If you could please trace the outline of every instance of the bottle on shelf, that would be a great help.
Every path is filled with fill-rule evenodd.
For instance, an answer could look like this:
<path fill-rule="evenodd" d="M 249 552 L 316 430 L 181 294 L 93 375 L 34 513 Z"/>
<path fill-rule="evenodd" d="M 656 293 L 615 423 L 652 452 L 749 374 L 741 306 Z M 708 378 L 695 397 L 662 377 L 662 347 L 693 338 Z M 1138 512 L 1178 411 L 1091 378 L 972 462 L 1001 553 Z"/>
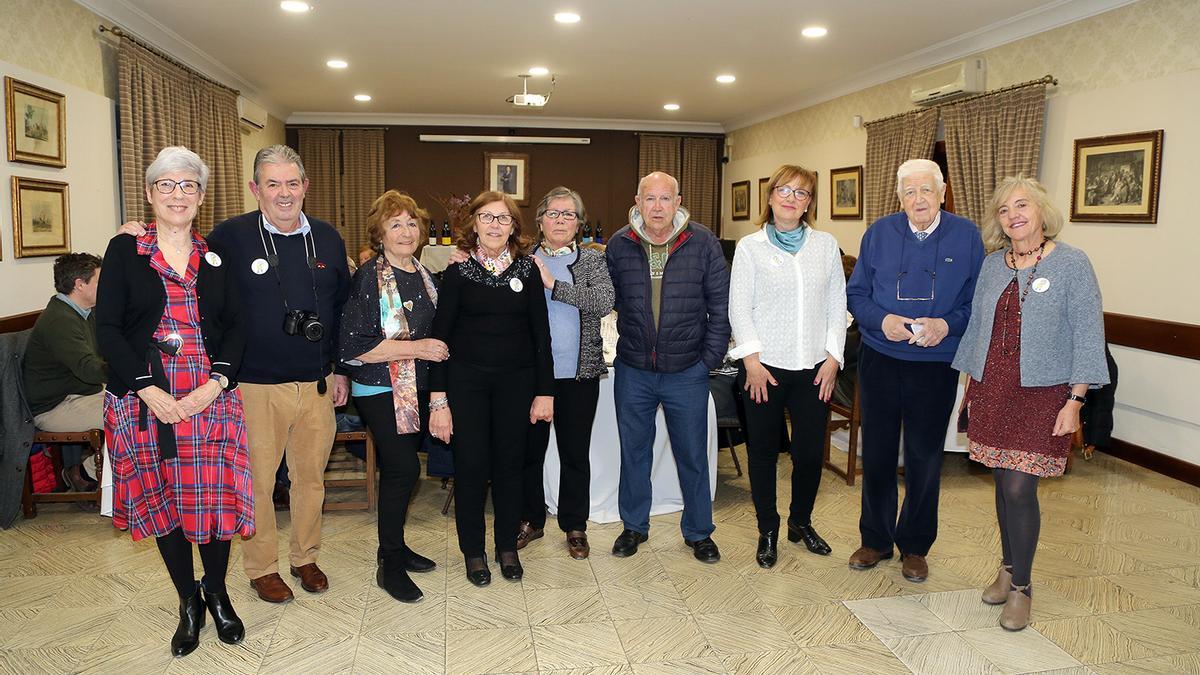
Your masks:
<path fill-rule="evenodd" d="M 452 244 L 451 235 L 451 229 L 448 220 L 444 220 L 442 226 L 441 245 L 448 246 Z"/>
<path fill-rule="evenodd" d="M 582 238 L 581 240 L 583 244 L 587 244 L 591 243 L 592 239 L 592 229 L 590 223 L 585 222 L 583 226 L 582 234 Z"/>
<path fill-rule="evenodd" d="M 603 232 L 601 222 L 597 220 L 593 233 L 593 242 L 597 244 L 604 244 L 604 239 Z"/>

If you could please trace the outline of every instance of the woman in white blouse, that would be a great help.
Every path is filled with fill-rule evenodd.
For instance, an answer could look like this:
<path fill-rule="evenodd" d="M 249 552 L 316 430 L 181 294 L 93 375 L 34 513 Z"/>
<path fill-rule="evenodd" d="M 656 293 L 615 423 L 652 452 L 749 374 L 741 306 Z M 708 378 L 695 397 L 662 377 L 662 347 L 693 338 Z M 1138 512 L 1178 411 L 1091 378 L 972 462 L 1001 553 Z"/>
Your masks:
<path fill-rule="evenodd" d="M 821 478 L 824 435 L 828 404 L 843 357 L 846 327 L 845 282 L 838 245 L 832 234 L 812 230 L 817 173 L 795 165 L 783 165 L 774 172 L 768 184 L 768 200 L 756 222 L 763 228 L 738 242 L 732 269 L 729 310 L 735 344 L 730 356 L 742 359 L 739 379 L 746 411 L 749 475 L 760 535 L 756 558 L 759 565 L 767 569 L 776 563 L 780 519 L 776 506 L 776 467 L 785 408 L 791 418 L 792 494 L 787 526 L 789 542 L 802 541 L 813 554 L 828 555 L 832 550 L 811 525 L 811 514 Z"/>

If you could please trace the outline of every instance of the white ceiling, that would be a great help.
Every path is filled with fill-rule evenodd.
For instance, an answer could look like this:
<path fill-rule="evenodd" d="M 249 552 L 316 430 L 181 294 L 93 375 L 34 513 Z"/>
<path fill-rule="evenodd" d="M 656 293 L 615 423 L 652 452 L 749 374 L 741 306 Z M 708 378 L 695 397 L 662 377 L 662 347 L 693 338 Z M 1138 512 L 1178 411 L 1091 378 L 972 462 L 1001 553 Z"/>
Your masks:
<path fill-rule="evenodd" d="M 523 127 L 553 121 L 553 126 L 570 126 L 560 118 L 633 122 L 667 128 L 729 129 L 883 81 L 1125 4 L 1132 0 L 808 0 L 799 3 L 764 0 L 452 0 L 415 2 L 399 0 L 311 0 L 314 10 L 301 16 L 280 11 L 278 0 L 76 0 L 102 16 L 251 97 L 277 115 L 294 120 L 347 119 L 345 114 L 367 113 L 378 122 L 390 116 L 481 116 Z M 559 77 L 551 103 L 542 110 L 516 110 L 503 99 L 520 90 L 519 72 L 543 64 Z M 800 29 L 813 23 L 829 28 L 829 36 L 814 40 L 800 37 Z M 579 12 L 583 21 L 573 25 L 556 24 L 552 14 L 563 10 Z M 335 72 L 324 65 L 332 57 L 349 61 L 349 69 Z M 531 78 L 531 91 L 545 93 L 550 77 Z M 713 81 L 719 72 L 737 75 L 737 83 L 724 86 Z M 373 96 L 371 103 L 356 103 L 352 97 L 361 92 Z M 676 113 L 661 109 L 669 101 L 682 106 Z"/>

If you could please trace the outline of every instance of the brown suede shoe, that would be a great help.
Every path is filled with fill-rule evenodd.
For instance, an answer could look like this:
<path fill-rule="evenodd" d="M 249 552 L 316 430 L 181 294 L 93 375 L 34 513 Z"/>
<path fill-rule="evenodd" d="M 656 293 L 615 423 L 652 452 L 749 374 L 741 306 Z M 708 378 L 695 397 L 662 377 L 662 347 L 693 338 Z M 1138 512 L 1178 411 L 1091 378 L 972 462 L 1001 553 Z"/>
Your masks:
<path fill-rule="evenodd" d="M 310 563 L 299 567 L 291 567 L 290 572 L 293 577 L 300 578 L 302 588 L 306 591 L 312 593 L 321 593 L 328 590 L 328 580 L 326 576 L 315 563 Z"/>
<path fill-rule="evenodd" d="M 278 573 L 271 573 L 250 581 L 250 585 L 262 600 L 273 603 L 284 603 L 293 599 L 293 592 Z"/>
<path fill-rule="evenodd" d="M 1024 592 L 1030 589 L 1030 585 L 1018 586 L 1010 584 L 1010 589 L 1007 601 L 1002 610 L 999 622 L 1004 629 L 1011 631 L 1020 631 L 1027 627 L 1030 622 L 1031 614 L 1031 597 Z"/>
<path fill-rule="evenodd" d="M 901 571 L 904 578 L 909 581 L 914 582 L 924 582 L 928 576 L 928 564 L 924 555 L 906 554 L 901 554 L 902 567 Z"/>
<path fill-rule="evenodd" d="M 566 533 L 566 543 L 569 554 L 573 559 L 580 560 L 588 558 L 590 551 L 586 533 L 583 531 L 573 530 Z"/>
<path fill-rule="evenodd" d="M 544 528 L 533 528 L 531 524 L 527 521 L 521 521 L 517 535 L 516 546 L 518 550 L 522 549 L 529 543 L 534 540 L 544 536 Z"/>
<path fill-rule="evenodd" d="M 882 560 L 892 559 L 893 554 L 890 550 L 885 554 L 865 546 L 862 546 L 852 554 L 849 560 L 849 568 L 857 570 L 866 570 L 874 567 Z"/>

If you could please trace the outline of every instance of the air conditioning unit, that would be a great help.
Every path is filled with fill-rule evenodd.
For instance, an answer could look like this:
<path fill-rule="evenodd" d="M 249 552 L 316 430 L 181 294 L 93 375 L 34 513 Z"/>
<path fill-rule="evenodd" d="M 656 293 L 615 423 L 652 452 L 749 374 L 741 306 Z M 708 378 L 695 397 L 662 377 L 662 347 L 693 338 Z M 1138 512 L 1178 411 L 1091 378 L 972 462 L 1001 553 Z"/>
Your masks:
<path fill-rule="evenodd" d="M 983 58 L 974 58 L 953 63 L 913 77 L 910 83 L 910 97 L 913 104 L 919 106 L 929 106 L 985 91 L 986 63 Z"/>
<path fill-rule="evenodd" d="M 240 121 L 244 129 L 261 130 L 267 126 L 268 114 L 266 110 L 252 101 L 242 96 L 238 96 L 238 109 Z"/>

